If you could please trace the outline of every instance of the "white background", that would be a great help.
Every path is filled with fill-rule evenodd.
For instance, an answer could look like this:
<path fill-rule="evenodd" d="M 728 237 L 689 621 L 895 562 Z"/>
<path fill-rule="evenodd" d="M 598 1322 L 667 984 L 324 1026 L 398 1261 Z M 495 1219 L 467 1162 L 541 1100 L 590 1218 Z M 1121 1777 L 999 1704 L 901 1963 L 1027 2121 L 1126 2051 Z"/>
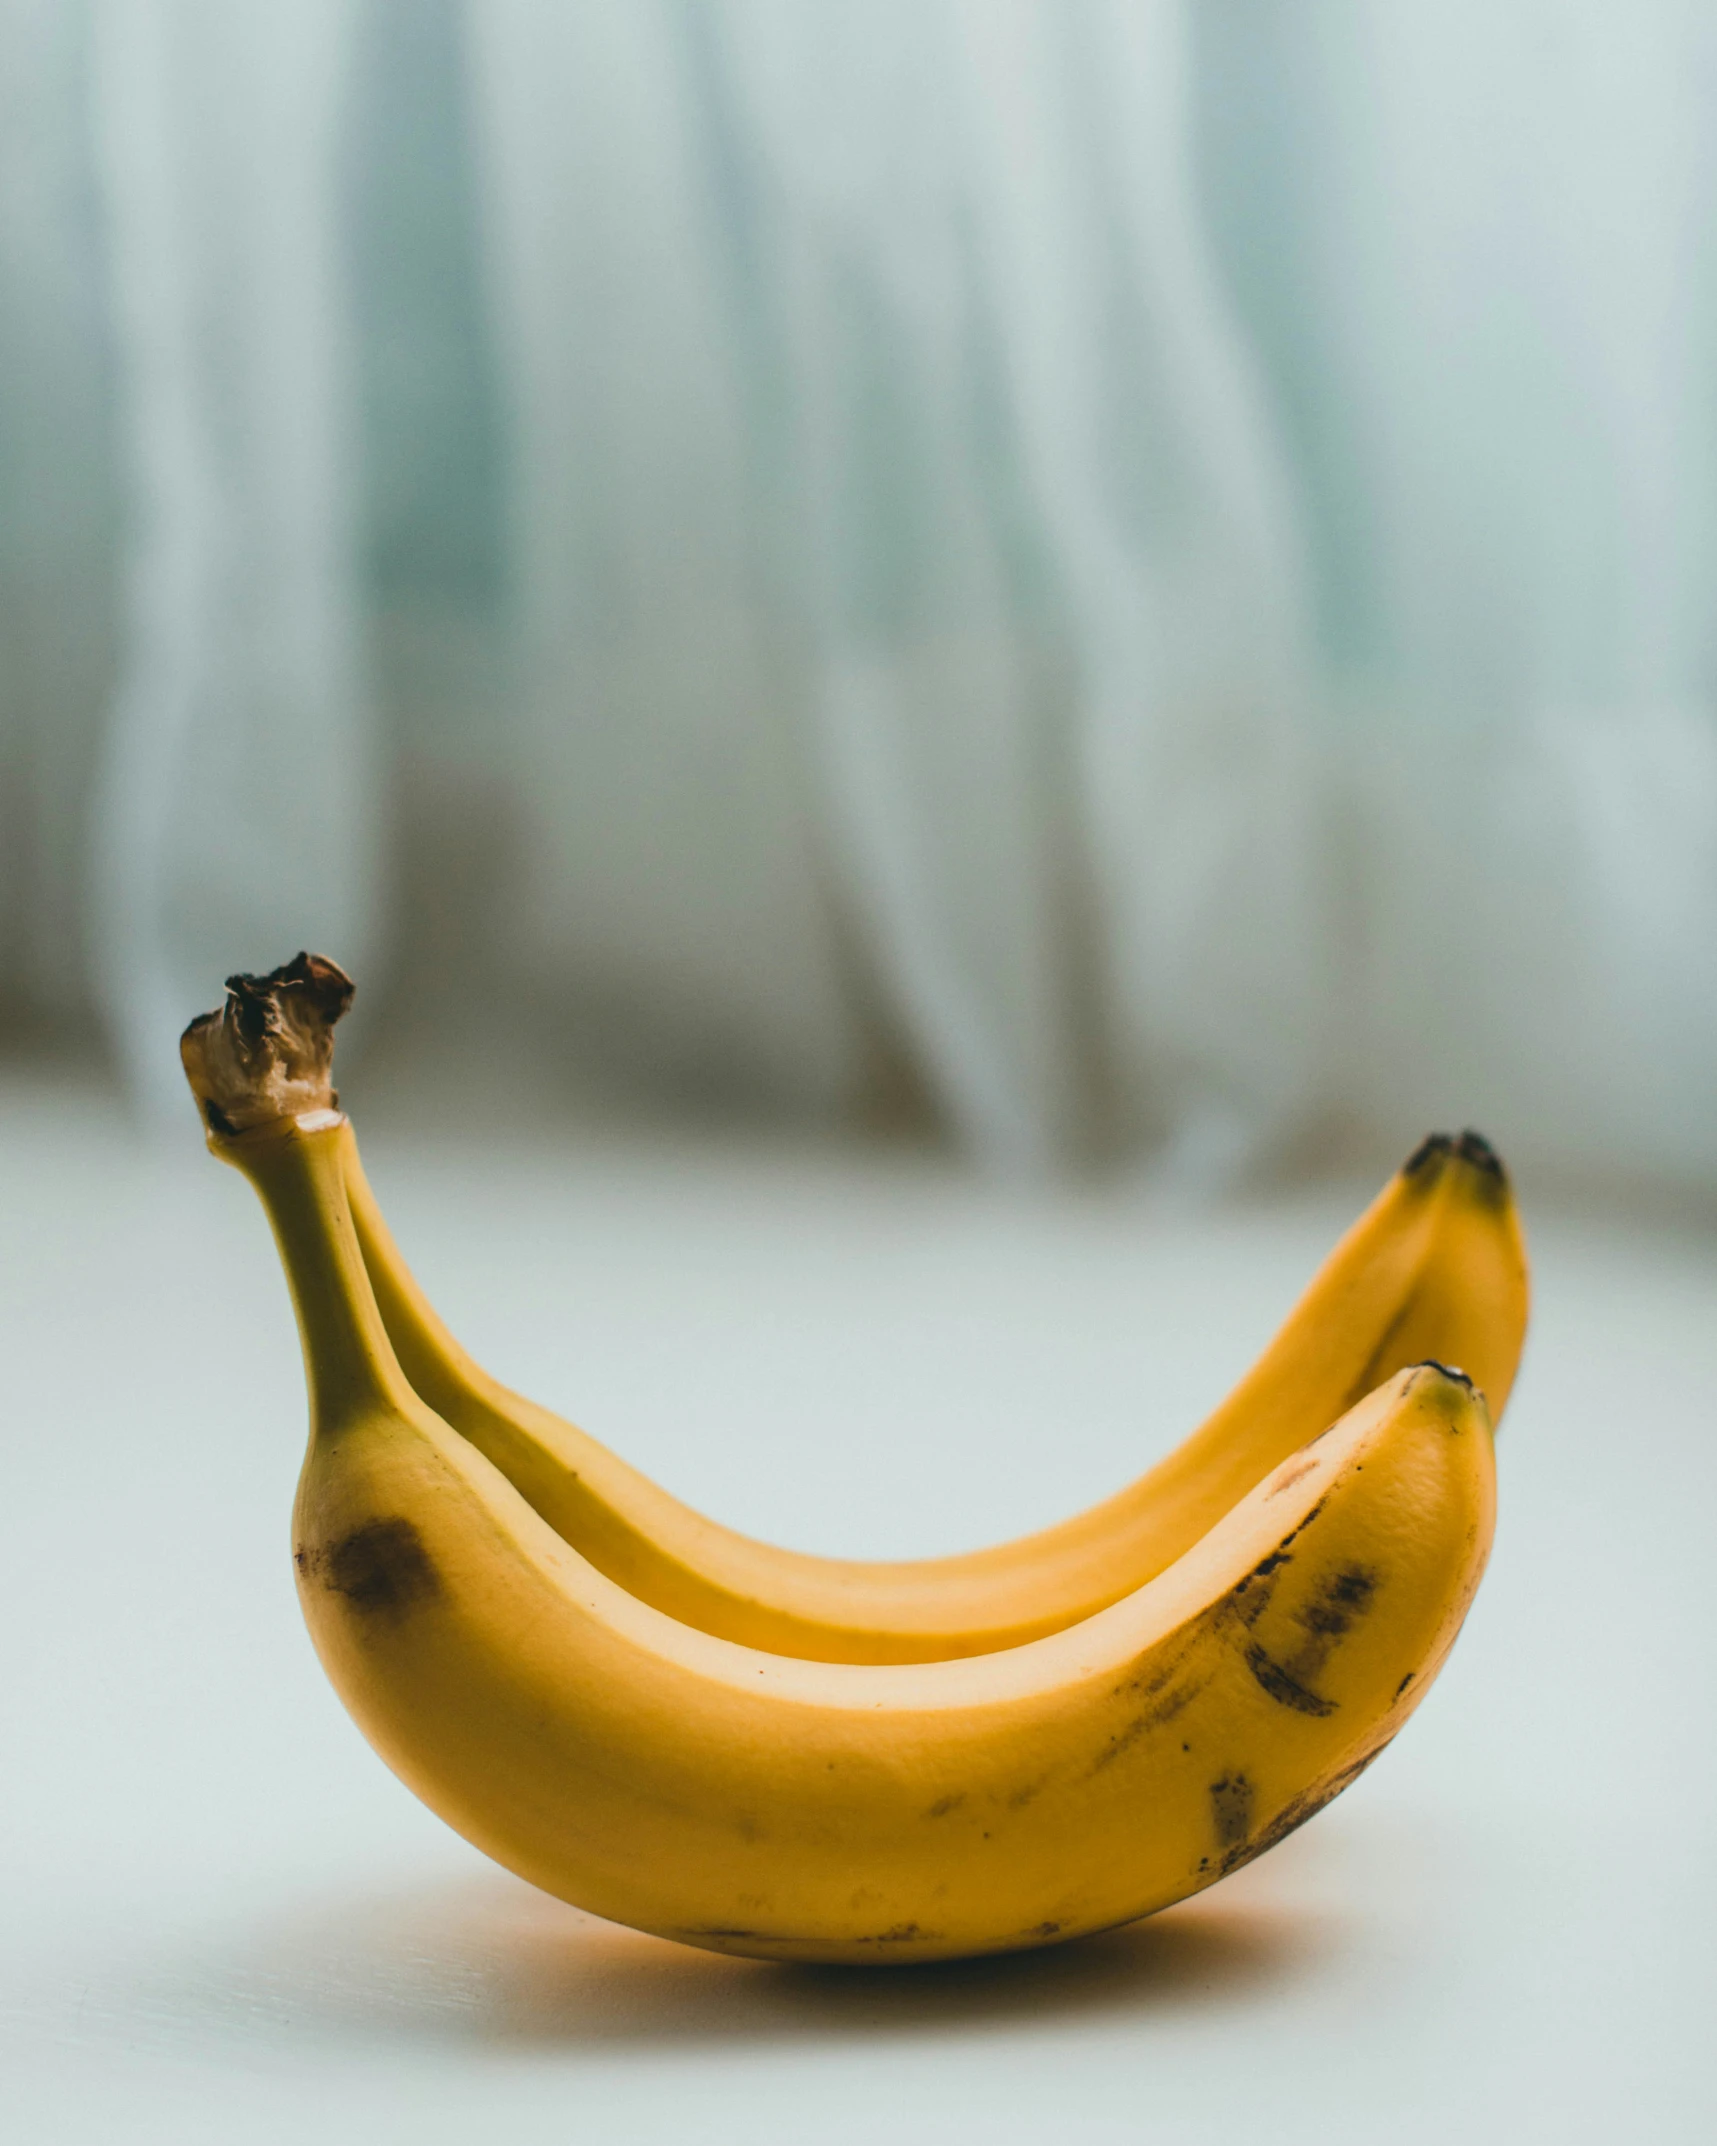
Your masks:
<path fill-rule="evenodd" d="M 972 2139 L 1685 2141 L 1711 2136 L 1706 2038 L 1714 1993 L 1710 1600 L 1717 1255 L 1708 1237 L 1532 1214 L 1540 1302 L 1520 1390 L 1501 1439 L 1502 1515 L 1493 1569 L 1441 1685 L 1388 1757 L 1313 1826 L 1196 1902 L 1109 1937 L 1000 1963 L 894 1971 L 808 1971 L 717 1959 L 598 1924 L 498 1873 L 421 1809 L 370 1754 L 321 1679 L 292 1598 L 286 1520 L 304 1429 L 296 1344 L 266 1228 L 247 1188 L 194 1149 L 140 1150 L 101 1100 L 13 1086 L 0 1113 L 6 1389 L 0 2042 L 10 2137 L 25 2143 L 526 2140 Z M 984 1191 L 930 1161 L 566 1134 L 548 1144 L 445 1127 L 370 1143 L 371 1174 L 430 1289 L 484 1358 L 725 1519 L 809 1546 L 884 1554 L 957 1547 L 1028 1528 L 1096 1497 L 1176 1439 L 1257 1348 L 1366 1190 L 1191 1217 L 1124 1195 Z"/>

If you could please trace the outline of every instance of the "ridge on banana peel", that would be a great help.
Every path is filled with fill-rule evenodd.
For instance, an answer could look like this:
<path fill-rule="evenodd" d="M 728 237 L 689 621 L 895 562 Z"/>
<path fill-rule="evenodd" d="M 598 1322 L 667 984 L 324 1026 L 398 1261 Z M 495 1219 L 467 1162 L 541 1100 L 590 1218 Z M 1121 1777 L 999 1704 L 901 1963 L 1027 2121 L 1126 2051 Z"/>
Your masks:
<path fill-rule="evenodd" d="M 1528 1281 L 1523 1237 L 1503 1166 L 1479 1135 L 1428 1137 L 1334 1250 L 1262 1357 L 1222 1406 L 1176 1450 L 1123 1490 L 1087 1511 L 1028 1537 L 959 1556 L 891 1563 L 819 1558 L 758 1542 L 694 1512 L 574 1425 L 508 1390 L 469 1358 L 439 1319 L 400 1255 L 364 1176 L 350 1122 L 341 1120 L 342 1169 L 327 1197 L 346 1200 L 390 1341 L 417 1393 L 503 1472 L 552 1528 L 610 1578 L 667 1613 L 715 1635 L 805 1659 L 879 1663 L 936 1660 L 997 1651 L 1080 1621 L 1166 1568 L 1271 1467 L 1396 1370 L 1427 1358 L 1463 1365 L 1502 1415 L 1528 1320 Z M 230 978 L 228 1006 L 187 1031 L 186 1060 L 218 1154 L 229 1135 L 292 1110 L 331 1104 L 332 1029 L 353 994 L 344 972 L 320 957 L 303 955 L 270 976 Z"/>
<path fill-rule="evenodd" d="M 319 1108 L 225 1136 L 218 1147 L 262 1193 L 292 1279 L 311 1394 L 311 1438 L 294 1512 L 300 1602 L 324 1667 L 357 1723 L 393 1771 L 466 1839 L 529 1881 L 600 1916 L 716 1951 L 820 1962 L 914 1961 L 1038 1947 L 1127 1921 L 1195 1893 L 1268 1848 L 1339 1793 L 1398 1731 L 1445 1659 L 1482 1575 L 1494 1523 L 1494 1456 L 1485 1401 L 1465 1376 L 1433 1363 L 1400 1372 L 1247 1491 L 1164 1571 L 1083 1622 L 998 1653 L 904 1666 L 817 1662 L 759 1651 L 684 1624 L 618 1586 L 564 1541 L 497 1468 L 418 1397 L 392 1353 L 339 1185 L 341 1120 Z"/>
<path fill-rule="evenodd" d="M 1462 1364 L 1502 1411 L 1512 1385 L 1526 1328 L 1529 1286 L 1521 1230 L 1501 1167 L 1476 1135 L 1430 1137 L 1338 1245 L 1256 1365 L 1204 1425 L 1132 1484 L 1086 1511 L 1028 1537 L 957 1556 L 896 1562 L 820 1558 L 749 1538 L 689 1508 L 573 1424 L 502 1386 L 468 1356 L 438 1318 L 399 1253 L 363 1173 L 349 1120 L 341 1128 L 344 1191 L 388 1335 L 415 1390 L 455 1429 L 486 1455 L 563 1538 L 627 1590 L 714 1635 L 804 1659 L 876 1663 L 938 1660 L 994 1652 L 1080 1621 L 1165 1568 L 1271 1467 L 1396 1370 L 1428 1358 Z"/>

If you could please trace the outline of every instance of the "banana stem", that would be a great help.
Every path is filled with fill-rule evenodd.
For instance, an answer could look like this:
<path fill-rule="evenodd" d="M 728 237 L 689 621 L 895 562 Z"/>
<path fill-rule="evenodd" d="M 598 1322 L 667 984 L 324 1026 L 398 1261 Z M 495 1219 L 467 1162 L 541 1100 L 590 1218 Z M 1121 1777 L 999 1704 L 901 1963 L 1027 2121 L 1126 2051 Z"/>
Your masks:
<path fill-rule="evenodd" d="M 389 1343 L 349 1214 L 341 1163 L 346 1126 L 332 1084 L 333 1030 L 353 998 L 353 983 L 337 965 L 323 956 L 302 953 L 268 974 L 229 976 L 224 1005 L 194 1020 L 181 1037 L 181 1059 L 206 1125 L 211 1151 L 249 1177 L 269 1215 L 293 1296 L 305 1359 L 314 1437 L 331 1433 L 376 1410 L 410 1410 L 418 1405 Z"/>
<path fill-rule="evenodd" d="M 250 1179 L 268 1213 L 292 1293 L 305 1362 L 313 1438 L 329 1436 L 378 1411 L 410 1412 L 416 1400 L 393 1353 L 374 1296 L 345 1199 L 340 1152 L 345 1119 L 333 1111 L 318 1111 L 230 1138 L 211 1137 L 211 1150 Z"/>

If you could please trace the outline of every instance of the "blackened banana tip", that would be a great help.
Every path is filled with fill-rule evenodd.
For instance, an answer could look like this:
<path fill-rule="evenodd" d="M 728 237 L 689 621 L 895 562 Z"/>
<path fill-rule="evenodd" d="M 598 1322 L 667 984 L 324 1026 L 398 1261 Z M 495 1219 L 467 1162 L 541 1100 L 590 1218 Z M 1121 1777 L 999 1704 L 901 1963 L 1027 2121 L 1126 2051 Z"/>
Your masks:
<path fill-rule="evenodd" d="M 1448 1156 L 1454 1151 L 1455 1144 L 1450 1134 L 1434 1132 L 1426 1136 L 1402 1165 L 1401 1174 L 1407 1177 L 1414 1177 L 1430 1169 L 1434 1163 Z"/>
<path fill-rule="evenodd" d="M 1463 1160 L 1500 1180 L 1506 1181 L 1506 1172 L 1499 1156 L 1488 1140 L 1474 1129 L 1468 1128 L 1461 1133 L 1453 1151 Z"/>

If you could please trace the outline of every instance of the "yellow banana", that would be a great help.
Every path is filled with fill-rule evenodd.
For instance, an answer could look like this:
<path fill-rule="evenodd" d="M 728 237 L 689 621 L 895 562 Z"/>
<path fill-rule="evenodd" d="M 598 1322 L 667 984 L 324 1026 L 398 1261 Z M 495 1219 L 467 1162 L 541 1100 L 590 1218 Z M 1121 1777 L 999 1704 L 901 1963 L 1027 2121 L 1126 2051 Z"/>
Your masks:
<path fill-rule="evenodd" d="M 1461 1365 L 1486 1393 L 1495 1420 L 1507 1401 L 1524 1337 L 1529 1290 L 1523 1237 L 1503 1166 L 1479 1135 L 1430 1136 L 1338 1245 L 1250 1374 L 1183 1445 L 1118 1494 L 1031 1537 L 954 1557 L 894 1563 L 818 1558 L 752 1540 L 691 1510 L 575 1426 L 508 1390 L 472 1361 L 442 1324 L 401 1257 L 364 1176 L 350 1123 L 341 1123 L 342 1171 L 328 1197 L 345 1195 L 389 1338 L 412 1385 L 443 1419 L 491 1460 L 560 1536 L 630 1593 L 711 1634 L 803 1659 L 877 1663 L 948 1659 L 1017 1645 L 1085 1618 L 1165 1569 L 1275 1464 L 1399 1368 L 1429 1358 Z M 352 989 L 335 965 L 303 955 L 268 978 L 232 978 L 227 1021 L 198 1034 L 242 1041 L 246 1021 L 256 1030 L 256 1054 L 223 1085 L 187 1059 L 214 1133 L 330 1100 L 331 1031 Z"/>
<path fill-rule="evenodd" d="M 1495 1514 L 1491 1432 L 1483 1400 L 1466 1378 L 1433 1364 L 1402 1372 L 1252 1488 L 1156 1578 L 1079 1624 L 1002 1652 L 957 1660 L 885 1666 L 791 1659 L 696 1630 L 624 1590 L 571 1547 L 491 1462 L 429 1409 L 400 1371 L 380 1318 L 341 1189 L 341 1119 L 315 1109 L 213 1140 L 262 1193 L 293 1285 L 311 1392 L 312 1437 L 294 1512 L 301 1604 L 325 1669 L 380 1756 L 441 1816 L 489 1855 L 538 1885 L 600 1915 L 715 1950 L 805 1961 L 919 1960 L 1030 1947 L 1129 1920 L 1191 1894 L 1275 1842 L 1347 1784 L 1403 1723 L 1445 1657 L 1484 1569 Z"/>

